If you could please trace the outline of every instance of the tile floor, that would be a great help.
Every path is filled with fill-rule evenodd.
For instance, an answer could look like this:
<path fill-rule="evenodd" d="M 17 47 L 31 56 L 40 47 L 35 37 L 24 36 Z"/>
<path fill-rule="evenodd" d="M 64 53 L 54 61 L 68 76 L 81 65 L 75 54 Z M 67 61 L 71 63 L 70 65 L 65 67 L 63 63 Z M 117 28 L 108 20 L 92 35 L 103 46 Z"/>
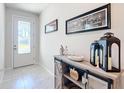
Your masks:
<path fill-rule="evenodd" d="M 44 69 L 41 66 L 37 65 L 29 65 L 31 66 L 27 66 L 18 68 L 12 70 L 8 70 L 4 72 L 4 75 L 3 74 L 1 71 L 0 73 L 1 77 L 0 84 L 0 89 L 50 89 L 54 88 L 54 79 L 52 75 L 50 74 Z M 2 76 L 3 75 L 3 78 Z"/>

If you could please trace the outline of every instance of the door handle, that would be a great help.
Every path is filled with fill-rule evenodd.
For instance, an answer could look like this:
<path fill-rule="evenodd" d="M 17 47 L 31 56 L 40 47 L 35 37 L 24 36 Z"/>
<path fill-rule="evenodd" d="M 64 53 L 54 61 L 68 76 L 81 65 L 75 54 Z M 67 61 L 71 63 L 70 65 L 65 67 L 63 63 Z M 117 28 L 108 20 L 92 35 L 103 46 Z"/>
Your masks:
<path fill-rule="evenodd" d="M 15 44 L 13 48 L 15 51 L 17 48 Z"/>

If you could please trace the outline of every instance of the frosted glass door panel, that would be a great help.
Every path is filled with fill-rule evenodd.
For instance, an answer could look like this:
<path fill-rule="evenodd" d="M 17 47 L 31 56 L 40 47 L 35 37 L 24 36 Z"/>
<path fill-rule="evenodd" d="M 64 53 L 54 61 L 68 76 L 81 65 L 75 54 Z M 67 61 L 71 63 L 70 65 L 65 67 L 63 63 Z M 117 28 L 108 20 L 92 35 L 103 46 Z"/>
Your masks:
<path fill-rule="evenodd" d="M 30 27 L 31 29 L 30 25 L 31 26 L 30 22 L 20 21 L 18 21 L 18 54 L 32 53 L 31 52 L 31 39 L 30 41 L 31 37 L 30 33 L 31 35 L 31 33 L 30 29 L 31 31 Z"/>

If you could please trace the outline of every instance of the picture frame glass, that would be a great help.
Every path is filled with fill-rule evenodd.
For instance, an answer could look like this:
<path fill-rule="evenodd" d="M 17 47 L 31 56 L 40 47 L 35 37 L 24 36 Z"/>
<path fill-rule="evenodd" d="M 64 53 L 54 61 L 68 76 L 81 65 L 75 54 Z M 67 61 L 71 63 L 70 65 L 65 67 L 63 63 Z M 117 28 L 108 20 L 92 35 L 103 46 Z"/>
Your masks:
<path fill-rule="evenodd" d="M 57 21 L 58 23 L 57 19 L 49 23 L 45 26 L 45 33 L 49 33 L 52 32 L 57 31 L 58 27 L 57 29 L 58 25 Z"/>
<path fill-rule="evenodd" d="M 83 32 L 95 30 L 107 29 L 111 28 L 110 27 L 108 23 L 110 23 L 110 13 L 108 14 L 108 10 L 110 12 L 110 11 L 108 7 L 110 7 L 110 4 L 106 5 L 105 6 L 91 11 L 86 13 L 73 18 L 66 21 L 66 34 L 72 33 Z"/>

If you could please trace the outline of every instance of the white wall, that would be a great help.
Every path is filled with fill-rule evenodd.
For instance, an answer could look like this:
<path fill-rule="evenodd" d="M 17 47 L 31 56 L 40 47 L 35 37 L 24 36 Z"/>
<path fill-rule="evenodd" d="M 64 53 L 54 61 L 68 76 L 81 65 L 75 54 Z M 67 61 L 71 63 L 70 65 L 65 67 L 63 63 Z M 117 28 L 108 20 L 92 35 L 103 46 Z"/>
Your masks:
<path fill-rule="evenodd" d="M 65 22 L 66 20 L 88 11 L 96 8 L 105 4 L 94 3 L 92 4 L 85 4 L 81 3 L 79 4 L 55 4 L 49 5 L 49 7 L 43 11 L 41 15 L 40 14 L 41 27 L 40 32 L 41 30 L 40 37 L 41 35 L 40 42 L 40 59 L 41 65 L 42 65 L 47 68 L 47 69 L 53 73 L 54 71 L 54 65 L 53 56 L 59 54 L 59 52 L 60 44 L 67 45 L 70 51 L 73 53 L 81 55 L 84 55 L 85 59 L 89 61 L 90 57 L 90 44 L 95 40 L 99 39 L 105 33 L 108 31 L 110 31 L 114 33 L 115 35 L 116 36 L 121 39 L 121 65 L 124 70 L 124 49 L 124 28 L 124 4 L 112 4 L 111 7 L 112 8 L 111 11 L 112 11 L 111 15 L 112 19 L 111 24 L 112 26 L 110 30 L 104 30 L 82 33 L 74 34 L 70 35 L 66 35 L 65 32 Z M 47 34 L 44 33 L 44 28 L 45 24 L 49 23 L 51 21 L 55 19 L 58 19 L 58 31 L 56 32 L 51 33 Z"/>
<path fill-rule="evenodd" d="M 6 26 L 5 41 L 5 68 L 12 68 L 12 47 L 13 49 L 12 40 L 12 16 L 15 15 L 21 16 L 28 17 L 32 18 L 34 21 L 34 25 L 35 25 L 34 29 L 35 39 L 34 37 L 35 47 L 35 51 L 36 63 L 40 62 L 39 61 L 39 55 L 38 57 L 39 53 L 39 44 L 38 46 L 39 42 L 39 16 L 35 14 L 28 12 L 18 10 L 7 8 L 6 9 Z"/>
<path fill-rule="evenodd" d="M 6 40 L 4 40 L 5 26 L 5 9 L 4 4 L 0 3 L 0 70 L 3 69 L 4 69 L 4 41 Z"/>

